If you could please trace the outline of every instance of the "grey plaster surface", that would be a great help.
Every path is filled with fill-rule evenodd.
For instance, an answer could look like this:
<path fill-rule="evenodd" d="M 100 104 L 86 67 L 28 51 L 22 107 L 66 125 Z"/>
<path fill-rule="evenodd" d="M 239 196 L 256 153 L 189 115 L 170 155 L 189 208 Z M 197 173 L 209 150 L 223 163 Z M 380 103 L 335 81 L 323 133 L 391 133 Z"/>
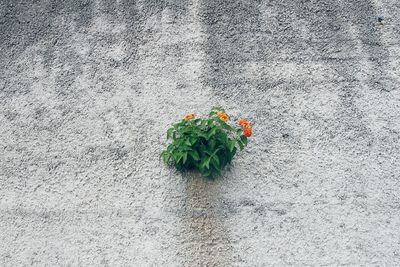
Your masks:
<path fill-rule="evenodd" d="M 400 266 L 400 67 L 400 2 L 396 0 L 152 0 L 146 1 L 0 0 L 0 266 L 339 266 Z M 224 106 L 234 119 L 247 118 L 257 123 L 250 143 L 220 179 L 208 182 L 193 174 L 182 175 L 164 166 L 157 157 L 166 144 L 165 130 L 188 112 L 204 113 L 217 104 Z"/>

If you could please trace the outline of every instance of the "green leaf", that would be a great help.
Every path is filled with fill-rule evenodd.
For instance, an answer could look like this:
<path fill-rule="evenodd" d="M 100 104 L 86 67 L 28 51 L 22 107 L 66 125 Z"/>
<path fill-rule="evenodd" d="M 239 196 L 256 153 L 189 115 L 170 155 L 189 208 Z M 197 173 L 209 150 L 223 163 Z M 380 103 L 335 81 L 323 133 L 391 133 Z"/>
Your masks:
<path fill-rule="evenodd" d="M 192 145 L 189 139 L 186 139 L 184 144 L 190 147 Z"/>
<path fill-rule="evenodd" d="M 238 143 L 241 151 L 242 150 L 244 149 L 244 144 L 242 143 L 243 142 L 238 140 Z"/>
<path fill-rule="evenodd" d="M 193 124 L 197 124 L 203 120 L 201 119 L 193 119 L 192 122 Z"/>
<path fill-rule="evenodd" d="M 185 164 L 187 160 L 187 152 L 184 152 L 182 157 L 183 159 L 183 164 Z"/>
<path fill-rule="evenodd" d="M 197 138 L 196 137 L 192 137 L 189 139 L 192 146 L 195 144 L 196 144 L 197 140 Z"/>
<path fill-rule="evenodd" d="M 237 149 L 238 148 L 234 147 L 233 151 L 227 154 L 227 163 L 231 163 L 232 160 L 237 150 Z"/>
<path fill-rule="evenodd" d="M 197 151 L 191 150 L 190 152 L 189 150 L 189 155 L 195 160 L 197 161 L 200 160 L 200 157 Z"/>
<path fill-rule="evenodd" d="M 231 153 L 235 147 L 236 143 L 236 141 L 234 140 L 228 140 L 228 148 Z"/>
<path fill-rule="evenodd" d="M 204 177 L 209 177 L 211 175 L 211 171 L 209 170 L 204 170 L 203 169 L 202 174 Z"/>
<path fill-rule="evenodd" d="M 222 128 L 230 131 L 234 130 L 234 128 L 230 126 L 230 125 L 219 119 L 219 122 Z"/>
<path fill-rule="evenodd" d="M 168 155 L 167 151 L 163 151 L 160 156 L 162 157 L 164 163 L 167 164 L 169 160 L 169 153 Z"/>
<path fill-rule="evenodd" d="M 220 161 L 217 155 L 213 155 L 215 156 L 212 156 L 212 160 L 211 162 L 214 166 L 215 168 L 219 169 L 220 167 Z"/>
<path fill-rule="evenodd" d="M 183 153 L 179 151 L 180 152 L 177 152 L 173 154 L 174 156 L 175 162 L 178 163 L 180 162 L 183 156 Z"/>
<path fill-rule="evenodd" d="M 240 137 L 243 144 L 243 145 L 247 145 L 248 141 L 247 137 L 243 135 Z"/>
<path fill-rule="evenodd" d="M 211 157 L 209 157 L 205 159 L 201 164 L 202 167 L 205 168 L 209 169 L 209 165 L 210 163 Z"/>
<path fill-rule="evenodd" d="M 219 148 L 214 151 L 205 151 L 205 153 L 209 155 L 210 157 L 214 157 L 212 156 L 216 155 L 216 153 L 220 150 L 222 149 L 220 148 Z"/>
<path fill-rule="evenodd" d="M 174 128 L 171 128 L 167 130 L 167 139 L 172 139 L 173 137 Z"/>
<path fill-rule="evenodd" d="M 213 139 L 211 139 L 210 141 L 209 139 L 208 145 L 208 149 L 209 151 L 213 151 L 215 147 L 216 143 L 217 142 Z"/>
<path fill-rule="evenodd" d="M 209 131 L 207 135 L 207 139 L 209 139 L 213 136 L 215 135 L 218 130 L 218 129 L 219 128 L 215 127 L 213 128 Z"/>
<path fill-rule="evenodd" d="M 221 131 L 218 133 L 217 140 L 225 147 L 227 147 L 229 142 L 229 140 L 228 136 L 225 132 Z"/>

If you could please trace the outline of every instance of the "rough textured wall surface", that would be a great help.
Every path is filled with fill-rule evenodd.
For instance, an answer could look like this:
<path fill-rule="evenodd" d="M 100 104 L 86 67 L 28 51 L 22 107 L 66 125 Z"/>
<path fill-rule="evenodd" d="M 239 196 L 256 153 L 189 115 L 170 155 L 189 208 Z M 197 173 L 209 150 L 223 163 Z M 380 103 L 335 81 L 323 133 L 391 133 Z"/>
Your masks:
<path fill-rule="evenodd" d="M 0 266 L 7 266 L 315 266 L 359 265 L 400 266 L 400 2 L 395 0 L 116 0 L 77 1 L 73 0 L 0 0 Z M 182 175 L 162 165 L 158 156 L 165 144 L 165 130 L 187 112 L 204 113 L 217 104 L 223 105 L 234 118 L 244 117 L 256 122 L 255 133 L 246 151 L 240 154 L 220 180 L 206 181 L 192 174 Z"/>

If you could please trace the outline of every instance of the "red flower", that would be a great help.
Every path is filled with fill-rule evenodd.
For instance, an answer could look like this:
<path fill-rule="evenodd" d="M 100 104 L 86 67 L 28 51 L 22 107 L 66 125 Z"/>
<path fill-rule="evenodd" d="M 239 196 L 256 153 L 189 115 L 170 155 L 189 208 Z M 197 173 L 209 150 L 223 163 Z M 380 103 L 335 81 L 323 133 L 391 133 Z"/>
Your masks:
<path fill-rule="evenodd" d="M 184 118 L 184 120 L 187 120 L 185 121 L 190 120 L 196 117 L 196 114 L 192 113 L 191 114 L 187 114 Z"/>
<path fill-rule="evenodd" d="M 243 127 L 244 128 L 251 128 L 252 124 L 252 123 L 246 120 L 242 119 L 240 120 L 239 121 L 239 125 Z"/>
<path fill-rule="evenodd" d="M 225 122 L 228 122 L 229 120 L 229 116 L 224 112 L 218 112 L 217 114 L 220 119 Z"/>
<path fill-rule="evenodd" d="M 246 127 L 248 128 L 244 128 L 243 130 L 244 136 L 249 137 L 251 137 L 253 132 L 252 133 L 252 128 Z"/>

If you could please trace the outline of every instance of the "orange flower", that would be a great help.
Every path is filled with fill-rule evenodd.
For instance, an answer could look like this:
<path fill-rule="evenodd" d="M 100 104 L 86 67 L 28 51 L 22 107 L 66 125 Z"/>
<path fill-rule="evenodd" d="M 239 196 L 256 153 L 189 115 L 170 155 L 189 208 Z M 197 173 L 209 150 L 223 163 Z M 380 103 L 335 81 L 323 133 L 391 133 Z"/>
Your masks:
<path fill-rule="evenodd" d="M 224 112 L 218 112 L 217 114 L 220 119 L 225 122 L 229 121 L 229 116 Z"/>
<path fill-rule="evenodd" d="M 249 137 L 251 137 L 253 132 L 252 133 L 252 128 L 244 128 L 243 130 L 244 136 Z"/>
<path fill-rule="evenodd" d="M 184 117 L 184 120 L 187 120 L 185 121 L 190 120 L 196 117 L 196 114 L 192 113 L 188 114 Z"/>
<path fill-rule="evenodd" d="M 239 125 L 243 127 L 244 128 L 251 128 L 252 124 L 252 123 L 246 120 L 242 119 L 240 120 L 239 121 Z"/>

